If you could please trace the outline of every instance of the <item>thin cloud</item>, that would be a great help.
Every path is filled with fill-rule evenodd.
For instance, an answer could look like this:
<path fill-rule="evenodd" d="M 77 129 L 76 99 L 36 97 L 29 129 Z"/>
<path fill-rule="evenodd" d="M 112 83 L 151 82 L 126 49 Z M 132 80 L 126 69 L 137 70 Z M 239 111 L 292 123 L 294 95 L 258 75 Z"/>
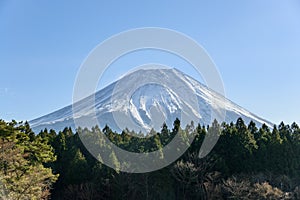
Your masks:
<path fill-rule="evenodd" d="M 0 88 L 0 96 L 3 96 L 12 94 L 10 89 L 6 87 L 4 88 Z"/>

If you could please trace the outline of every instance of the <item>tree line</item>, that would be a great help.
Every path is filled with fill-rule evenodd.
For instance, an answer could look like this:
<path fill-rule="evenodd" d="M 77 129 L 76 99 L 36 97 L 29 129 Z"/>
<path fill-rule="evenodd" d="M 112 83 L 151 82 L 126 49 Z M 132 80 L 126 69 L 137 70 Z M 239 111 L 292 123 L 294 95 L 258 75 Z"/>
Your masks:
<path fill-rule="evenodd" d="M 75 131 L 67 127 L 63 130 L 58 132 L 45 129 L 36 134 L 32 132 L 28 123 L 8 122 L 0 120 L 0 163 L 1 191 L 5 198 L 16 199 L 70 199 L 74 200 L 95 199 L 300 199 L 300 127 L 295 123 L 288 125 L 282 123 L 271 128 L 263 124 L 260 128 L 252 121 L 248 124 L 244 123 L 243 119 L 239 118 L 236 122 L 220 124 L 215 120 L 211 126 L 192 125 L 182 128 L 178 119 L 175 120 L 171 130 L 164 122 L 160 132 L 151 131 L 147 137 L 136 137 L 140 134 L 126 129 L 119 133 L 113 131 L 106 125 L 102 130 L 97 126 L 91 129 L 79 128 Z M 113 151 L 107 158 L 113 163 L 115 169 L 110 168 L 98 161 L 103 155 L 99 154 L 97 159 L 92 156 L 79 138 L 83 136 L 92 138 L 91 142 L 97 147 L 111 145 L 106 143 L 103 137 L 107 137 L 110 141 L 121 148 L 133 152 L 149 152 L 160 150 L 172 140 L 177 134 L 181 135 L 183 143 L 192 133 L 195 137 L 187 151 L 174 162 L 162 169 L 152 172 L 139 174 L 127 173 L 118 170 L 124 165 Z M 205 136 L 213 129 L 219 132 L 219 140 L 209 155 L 201 159 L 197 156 Z M 163 151 L 160 158 L 164 159 Z"/>

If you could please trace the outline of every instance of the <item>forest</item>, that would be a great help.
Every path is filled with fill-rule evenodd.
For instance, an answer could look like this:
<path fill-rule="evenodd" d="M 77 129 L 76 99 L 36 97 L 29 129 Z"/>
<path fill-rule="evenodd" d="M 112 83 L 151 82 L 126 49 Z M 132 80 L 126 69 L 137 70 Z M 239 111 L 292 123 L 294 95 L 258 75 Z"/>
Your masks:
<path fill-rule="evenodd" d="M 204 199 L 300 199 L 300 127 L 295 123 L 288 125 L 281 123 L 271 128 L 264 124 L 259 128 L 252 120 L 248 125 L 240 118 L 235 122 L 219 124 L 215 119 L 211 126 L 193 125 L 194 140 L 186 152 L 174 162 L 159 170 L 147 173 L 127 173 L 108 167 L 100 162 L 90 154 L 81 141 L 80 135 L 90 136 L 98 135 L 97 139 L 93 141 L 95 145 L 109 145 L 104 142 L 103 137 L 107 137 L 115 145 L 132 152 L 150 152 L 161 149 L 170 142 L 175 135 L 179 134 L 184 138 L 191 134 L 186 128 L 180 126 L 180 121 L 176 118 L 172 128 L 163 123 L 160 132 L 151 131 L 148 137 L 135 137 L 139 134 L 126 129 L 119 133 L 113 131 L 107 126 L 101 129 L 97 126 L 91 129 L 79 128 L 75 131 L 68 127 L 63 130 L 57 132 L 53 130 L 42 130 L 38 133 L 33 132 L 28 122 L 21 122 L 0 120 L 0 191 L 1 199 L 56 199 L 77 200 L 110 199 Z M 201 145 L 211 127 L 219 131 L 219 140 L 209 155 L 201 159 L 197 156 Z M 113 150 L 109 156 L 116 169 L 122 165 Z M 100 154 L 98 159 L 102 159 Z"/>

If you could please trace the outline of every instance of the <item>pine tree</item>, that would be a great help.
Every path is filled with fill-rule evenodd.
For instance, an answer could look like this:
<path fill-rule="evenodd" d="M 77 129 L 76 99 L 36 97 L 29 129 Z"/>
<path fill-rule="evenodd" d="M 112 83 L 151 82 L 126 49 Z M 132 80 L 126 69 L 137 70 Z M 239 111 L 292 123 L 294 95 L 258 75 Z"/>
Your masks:
<path fill-rule="evenodd" d="M 1 165 L 0 177 L 3 177 L 2 183 L 6 189 L 8 199 L 40 199 L 47 198 L 50 194 L 49 190 L 52 184 L 57 180 L 58 176 L 53 174 L 51 169 L 43 166 L 44 163 L 52 162 L 56 159 L 52 150 L 52 148 L 39 137 L 33 136 L 30 128 L 28 124 L 24 126 L 20 123 L 18 124 L 14 121 L 7 123 L 0 121 L 0 167 Z"/>

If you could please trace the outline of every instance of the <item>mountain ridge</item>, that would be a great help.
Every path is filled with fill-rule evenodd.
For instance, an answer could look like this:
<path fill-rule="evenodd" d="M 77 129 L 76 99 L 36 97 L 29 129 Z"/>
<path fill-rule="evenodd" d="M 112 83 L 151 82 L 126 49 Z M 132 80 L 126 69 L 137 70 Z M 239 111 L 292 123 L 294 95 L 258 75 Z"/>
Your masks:
<path fill-rule="evenodd" d="M 192 115 L 192 119 L 196 119 L 198 123 L 205 125 L 209 125 L 212 119 L 213 110 L 218 109 L 223 106 L 226 113 L 224 120 L 226 122 L 236 121 L 237 117 L 242 117 L 246 123 L 253 121 L 259 125 L 265 124 L 272 129 L 273 123 L 261 118 L 222 96 L 222 95 L 210 89 L 190 76 L 183 73 L 175 68 L 170 69 L 140 69 L 125 75 L 111 84 L 80 101 L 75 103 L 75 107 L 70 105 L 48 114 L 30 121 L 29 122 L 33 130 L 39 131 L 45 128 L 57 130 L 61 130 L 65 127 L 75 128 L 73 116 L 73 111 L 77 112 L 78 118 L 90 117 L 94 108 L 95 108 L 96 117 L 100 122 L 100 128 L 108 124 L 114 131 L 119 131 L 125 128 L 127 124 L 117 123 L 116 118 L 120 121 L 126 121 L 131 120 L 132 126 L 127 128 L 134 130 L 137 126 L 142 128 L 143 131 L 148 131 L 153 127 L 156 131 L 165 121 L 170 128 L 175 119 L 183 115 L 187 116 Z M 95 107 L 93 105 L 95 96 Z"/>

